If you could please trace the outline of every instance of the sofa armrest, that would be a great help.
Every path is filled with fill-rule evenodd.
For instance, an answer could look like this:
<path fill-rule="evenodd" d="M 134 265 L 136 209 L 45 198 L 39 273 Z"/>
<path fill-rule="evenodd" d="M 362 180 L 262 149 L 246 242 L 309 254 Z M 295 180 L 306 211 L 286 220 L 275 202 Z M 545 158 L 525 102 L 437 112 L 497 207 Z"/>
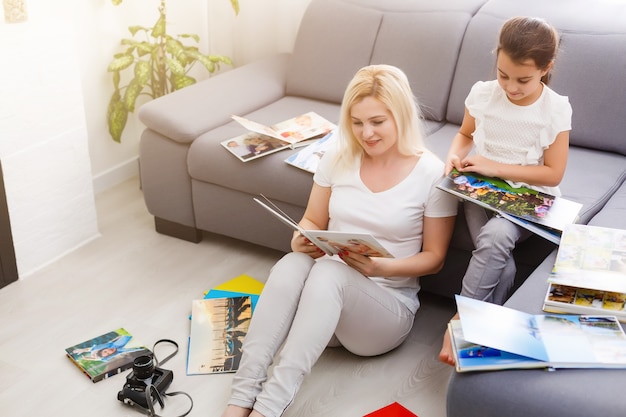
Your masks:
<path fill-rule="evenodd" d="M 139 119 L 149 128 L 168 138 L 181 143 L 190 143 L 202 134 L 231 120 L 229 116 L 245 114 L 279 99 L 285 95 L 285 78 L 290 54 L 285 53 L 247 64 L 146 103 L 139 108 L 138 113 Z"/>

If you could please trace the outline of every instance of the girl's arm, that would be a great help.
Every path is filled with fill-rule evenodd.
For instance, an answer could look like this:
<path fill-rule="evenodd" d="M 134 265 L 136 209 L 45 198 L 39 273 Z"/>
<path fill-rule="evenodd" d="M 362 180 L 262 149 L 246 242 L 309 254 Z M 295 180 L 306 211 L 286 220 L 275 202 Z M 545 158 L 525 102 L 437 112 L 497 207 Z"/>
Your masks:
<path fill-rule="evenodd" d="M 458 170 L 463 167 L 462 162 L 465 159 L 472 149 L 474 144 L 472 135 L 475 129 L 475 119 L 470 114 L 466 107 L 465 110 L 464 117 L 460 128 L 453 140 L 446 159 L 444 175 L 448 175 L 454 167 Z"/>
<path fill-rule="evenodd" d="M 522 182 L 530 185 L 541 186 L 557 186 L 562 180 L 565 170 L 568 157 L 569 141 L 569 131 L 563 131 L 558 134 L 554 142 L 544 152 L 544 165 L 528 166 L 514 165 L 499 163 L 477 155 L 473 155 L 463 159 L 461 168 L 456 168 L 462 172 L 475 172 L 486 176 L 503 178 L 515 182 Z"/>
<path fill-rule="evenodd" d="M 299 224 L 304 230 L 327 230 L 329 219 L 329 202 L 331 194 L 331 187 L 322 187 L 314 182 L 311 191 L 305 212 Z M 301 252 L 316 258 L 324 255 L 323 251 L 315 246 L 297 231 L 293 235 L 291 242 L 291 247 L 294 252 Z"/>
<path fill-rule="evenodd" d="M 408 258 L 396 259 L 390 258 L 368 257 L 350 252 L 340 254 L 341 259 L 349 265 L 366 276 L 395 277 L 412 277 L 432 274 L 440 271 L 443 266 L 454 228 L 455 216 L 438 218 L 430 217 L 424 217 L 424 225 L 422 251 Z"/>

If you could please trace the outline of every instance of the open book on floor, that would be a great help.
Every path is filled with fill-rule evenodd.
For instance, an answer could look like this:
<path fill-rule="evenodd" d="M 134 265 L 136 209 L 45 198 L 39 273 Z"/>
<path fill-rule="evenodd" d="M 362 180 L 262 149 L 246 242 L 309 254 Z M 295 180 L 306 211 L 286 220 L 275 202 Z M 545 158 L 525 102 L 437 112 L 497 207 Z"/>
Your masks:
<path fill-rule="evenodd" d="M 496 212 L 505 218 L 533 232 L 558 245 L 564 227 L 577 221 L 582 204 L 524 187 L 515 188 L 510 186 L 506 181 L 474 174 L 462 173 L 454 170 L 437 186 L 442 190 Z"/>
<path fill-rule="evenodd" d="M 451 321 L 449 329 L 458 372 L 510 369 L 537 368 L 615 368 L 626 369 L 626 335 L 615 316 L 595 315 L 532 315 L 501 306 L 456 295 L 456 299 L 460 320 Z"/>
<path fill-rule="evenodd" d="M 305 230 L 301 227 L 283 211 L 265 196 L 261 195 L 264 201 L 254 198 L 255 201 L 272 214 L 283 223 L 304 236 L 328 255 L 335 255 L 344 250 L 346 250 L 368 256 L 377 257 L 393 257 L 373 235 L 365 233 L 358 233 L 342 232 L 323 230 Z"/>
<path fill-rule="evenodd" d="M 583 314 L 614 314 L 621 322 L 626 322 L 626 230 L 594 226 L 576 224 L 567 226 L 564 230 L 553 269 L 548 278 L 550 284 L 544 301 L 543 310 L 549 312 Z"/>

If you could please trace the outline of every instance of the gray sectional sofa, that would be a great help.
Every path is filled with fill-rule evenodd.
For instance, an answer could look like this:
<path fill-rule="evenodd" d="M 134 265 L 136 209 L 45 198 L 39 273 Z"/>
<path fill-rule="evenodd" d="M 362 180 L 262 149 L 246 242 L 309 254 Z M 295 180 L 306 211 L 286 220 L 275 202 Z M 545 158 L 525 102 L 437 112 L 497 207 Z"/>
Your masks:
<path fill-rule="evenodd" d="M 562 33 L 562 46 L 550 84 L 555 90 L 569 97 L 573 108 L 573 126 L 567 170 L 561 186 L 564 197 L 584 204 L 579 222 L 625 228 L 626 193 L 626 27 L 626 4 L 613 0 L 385 0 L 312 0 L 303 18 L 293 52 L 245 65 L 141 106 L 139 117 L 147 127 L 140 141 L 141 182 L 147 208 L 155 218 L 156 231 L 195 242 L 219 234 L 288 252 L 291 231 L 270 218 L 251 198 L 263 192 L 296 219 L 303 214 L 313 176 L 283 162 L 293 151 L 283 151 L 243 164 L 220 146 L 221 141 L 245 132 L 243 128 L 229 118 L 234 113 L 269 125 L 311 110 L 336 123 L 343 90 L 357 69 L 374 62 L 397 65 L 406 72 L 425 113 L 429 147 L 443 159 L 463 117 L 464 99 L 475 81 L 495 78 L 495 58 L 492 53 L 499 28 L 506 19 L 519 14 L 545 17 Z M 621 382 L 626 381 L 626 371 L 507 371 L 451 376 L 448 397 L 448 416 L 470 417 L 475 416 L 581 415 L 624 416 L 626 408 Z M 540 313 L 547 273 L 554 259 L 555 246 L 535 236 L 517 247 L 514 254 L 518 267 L 517 285 L 507 305 L 524 311 Z M 444 270 L 436 275 L 422 278 L 423 290 L 450 297 L 459 292 L 461 279 L 473 248 L 460 214 Z"/>

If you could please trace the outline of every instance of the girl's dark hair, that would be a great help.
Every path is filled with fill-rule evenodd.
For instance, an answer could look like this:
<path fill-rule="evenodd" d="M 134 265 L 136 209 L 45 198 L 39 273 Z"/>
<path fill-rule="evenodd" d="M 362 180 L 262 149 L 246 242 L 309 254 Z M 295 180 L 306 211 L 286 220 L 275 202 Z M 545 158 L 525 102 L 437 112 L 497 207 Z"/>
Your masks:
<path fill-rule="evenodd" d="M 515 63 L 521 63 L 532 58 L 537 68 L 543 70 L 548 69 L 549 65 L 555 60 L 559 44 L 559 36 L 554 27 L 541 18 L 529 17 L 515 17 L 506 21 L 501 29 L 498 43 L 497 52 L 504 51 Z M 548 85 L 549 77 L 549 73 L 546 73 L 541 81 Z"/>

